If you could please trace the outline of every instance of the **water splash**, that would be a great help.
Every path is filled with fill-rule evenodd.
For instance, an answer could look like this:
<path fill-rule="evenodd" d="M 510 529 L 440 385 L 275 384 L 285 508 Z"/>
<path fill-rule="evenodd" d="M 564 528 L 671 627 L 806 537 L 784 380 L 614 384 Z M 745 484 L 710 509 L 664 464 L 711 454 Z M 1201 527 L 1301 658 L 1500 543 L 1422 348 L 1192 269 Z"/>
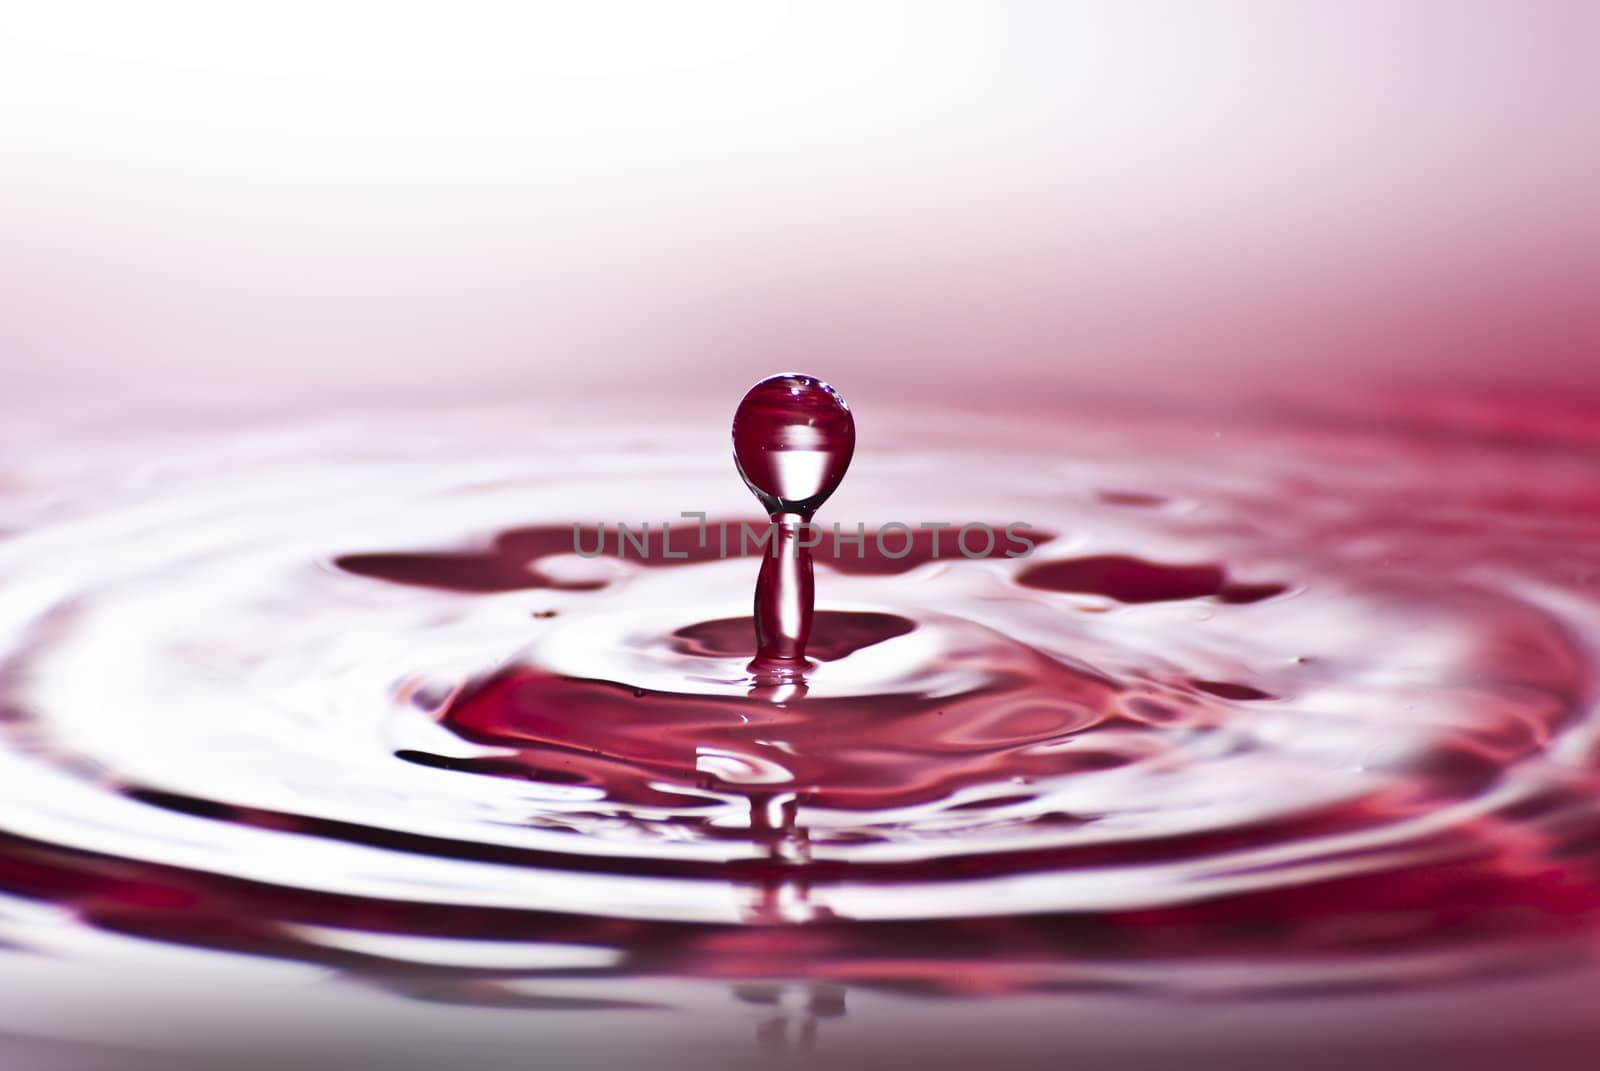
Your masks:
<path fill-rule="evenodd" d="M 833 386 L 811 376 L 787 372 L 764 379 L 751 388 L 737 407 L 732 428 L 735 461 L 742 478 L 770 516 L 770 551 L 763 558 L 753 602 L 757 652 L 750 667 L 761 689 L 778 689 L 775 695 L 789 697 L 809 666 L 805 655 L 814 610 L 814 572 L 810 540 L 804 536 L 807 523 L 840 483 L 852 459 L 855 442 L 854 415 Z"/>

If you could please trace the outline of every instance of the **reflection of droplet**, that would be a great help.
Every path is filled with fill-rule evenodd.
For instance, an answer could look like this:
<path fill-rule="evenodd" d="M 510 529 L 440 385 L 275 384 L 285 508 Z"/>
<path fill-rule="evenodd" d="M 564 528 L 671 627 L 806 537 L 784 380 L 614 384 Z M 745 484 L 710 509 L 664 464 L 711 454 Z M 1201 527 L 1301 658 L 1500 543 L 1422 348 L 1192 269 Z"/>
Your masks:
<path fill-rule="evenodd" d="M 790 771 L 775 762 L 764 758 L 701 745 L 696 751 L 695 769 L 699 773 L 711 776 L 730 784 L 779 784 L 791 782 L 792 778 Z"/>

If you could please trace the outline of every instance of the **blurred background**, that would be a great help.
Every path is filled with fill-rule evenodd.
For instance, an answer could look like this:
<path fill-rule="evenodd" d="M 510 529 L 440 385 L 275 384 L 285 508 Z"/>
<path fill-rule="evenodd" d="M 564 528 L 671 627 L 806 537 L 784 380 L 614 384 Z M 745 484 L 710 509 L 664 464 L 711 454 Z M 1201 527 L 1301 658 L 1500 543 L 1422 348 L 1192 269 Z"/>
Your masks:
<path fill-rule="evenodd" d="M 681 3 L 63 2 L 7 4 L 0 40 L 0 353 L 8 400 L 100 396 L 344 404 L 373 397 L 452 398 L 520 391 L 644 396 L 712 387 L 732 397 L 757 376 L 791 365 L 833 378 L 855 399 L 934 396 L 1041 404 L 1076 391 L 1242 394 L 1273 385 L 1435 382 L 1554 392 L 1600 386 L 1600 63 L 1600 6 L 1580 0 L 1473 0 Z"/>

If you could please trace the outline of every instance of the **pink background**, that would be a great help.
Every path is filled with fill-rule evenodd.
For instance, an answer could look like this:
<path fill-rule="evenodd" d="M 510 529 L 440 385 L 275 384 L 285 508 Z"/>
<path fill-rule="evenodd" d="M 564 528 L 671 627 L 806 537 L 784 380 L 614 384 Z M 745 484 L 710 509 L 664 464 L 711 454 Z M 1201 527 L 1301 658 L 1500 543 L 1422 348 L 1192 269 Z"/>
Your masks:
<path fill-rule="evenodd" d="M 0 353 L 12 397 L 140 391 L 178 400 L 445 398 L 511 391 L 739 392 L 756 377 L 791 366 L 831 378 L 854 400 L 925 394 L 1046 404 L 1081 388 L 1180 395 L 1339 382 L 1489 383 L 1541 390 L 1600 386 L 1600 62 L 1600 5 L 1578 1 L 1360 0 L 1340 2 L 328 4 L 68 3 L 13 9 L 0 38 Z"/>

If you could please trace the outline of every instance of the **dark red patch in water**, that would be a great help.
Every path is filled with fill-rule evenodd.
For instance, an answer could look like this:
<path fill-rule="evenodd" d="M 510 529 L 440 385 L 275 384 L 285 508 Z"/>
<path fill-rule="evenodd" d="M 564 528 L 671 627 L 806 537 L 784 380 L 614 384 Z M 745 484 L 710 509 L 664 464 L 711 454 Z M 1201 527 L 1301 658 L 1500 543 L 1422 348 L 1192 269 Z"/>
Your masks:
<path fill-rule="evenodd" d="M 1024 570 L 1016 579 L 1025 586 L 1057 592 L 1102 595 L 1127 604 L 1185 600 L 1217 596 L 1224 601 L 1239 603 L 1256 602 L 1284 592 L 1287 587 L 1277 584 L 1231 584 L 1223 566 L 1211 563 L 1189 564 L 1165 564 L 1123 555 L 1101 555 L 1040 563 Z"/>
<path fill-rule="evenodd" d="M 1221 698 L 1241 701 L 1266 700 L 1276 698 L 1270 694 L 1249 686 L 1231 682 L 1195 680 L 1190 683 L 1199 690 Z"/>
<path fill-rule="evenodd" d="M 1037 745 L 1089 729 L 1114 711 L 1115 688 L 1039 655 L 1033 657 L 1025 679 L 1002 676 L 968 691 L 942 696 L 888 693 L 859 698 L 809 698 L 791 707 L 729 694 L 724 696 L 650 692 L 607 681 L 572 679 L 521 666 L 499 673 L 457 699 L 442 718 L 442 724 L 473 743 L 517 750 L 518 755 L 497 758 L 473 772 L 537 779 L 537 770 L 561 770 L 563 782 L 603 786 L 609 800 L 642 805 L 682 805 L 685 796 L 674 785 L 772 793 L 781 785 L 819 806 L 847 809 L 910 806 L 941 799 L 962 787 L 1108 767 L 1107 747 L 1041 750 Z M 840 615 L 833 622 L 835 649 L 901 634 L 901 620 L 889 615 Z M 710 631 L 710 643 L 743 641 L 741 652 L 749 650 L 745 622 L 731 621 Z M 865 622 L 839 622 L 851 616 L 866 616 Z"/>

